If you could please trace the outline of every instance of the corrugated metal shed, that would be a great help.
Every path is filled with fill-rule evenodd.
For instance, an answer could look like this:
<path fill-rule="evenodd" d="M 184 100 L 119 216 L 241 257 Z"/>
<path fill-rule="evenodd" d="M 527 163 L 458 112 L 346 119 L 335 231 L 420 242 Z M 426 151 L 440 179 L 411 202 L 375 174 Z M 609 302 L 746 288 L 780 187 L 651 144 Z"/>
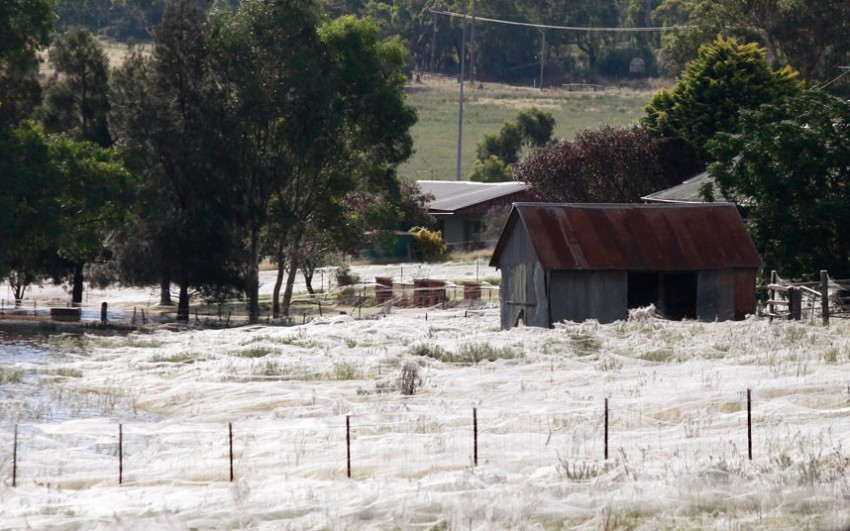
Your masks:
<path fill-rule="evenodd" d="M 445 212 L 447 213 L 456 211 L 512 194 L 526 191 L 525 183 L 518 182 L 486 183 L 463 181 L 450 181 L 420 180 L 416 182 L 422 192 L 433 195 L 434 199 L 429 205 L 429 210 L 433 213 Z"/>
<path fill-rule="evenodd" d="M 702 172 L 676 186 L 650 194 L 641 198 L 644 201 L 650 202 L 671 203 L 706 203 L 700 192 L 704 184 L 714 184 L 713 178 L 706 172 Z M 715 189 L 714 198 L 715 202 L 723 200 L 717 194 Z"/>
<path fill-rule="evenodd" d="M 490 265 L 499 268 L 499 257 L 513 226 L 520 220 L 526 228 L 538 260 L 545 270 L 615 270 L 668 272 L 736 268 L 758 269 L 762 262 L 735 206 L 728 203 L 708 203 L 696 205 L 670 204 L 583 204 L 515 203 L 503 232 L 493 254 Z"/>

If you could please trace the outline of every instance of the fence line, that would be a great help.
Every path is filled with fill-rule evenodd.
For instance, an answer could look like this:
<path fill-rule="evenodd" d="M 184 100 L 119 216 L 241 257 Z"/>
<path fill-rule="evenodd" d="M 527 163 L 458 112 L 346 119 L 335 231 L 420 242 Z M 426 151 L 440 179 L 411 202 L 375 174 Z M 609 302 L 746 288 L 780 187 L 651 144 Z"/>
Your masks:
<path fill-rule="evenodd" d="M 784 318 L 798 320 L 802 319 L 804 310 L 808 311 L 810 321 L 820 316 L 824 325 L 828 325 L 830 317 L 843 318 L 850 318 L 850 280 L 838 280 L 830 278 L 827 270 L 820 270 L 820 280 L 815 282 L 808 282 L 792 281 L 780 278 L 774 269 L 767 285 L 768 293 L 767 305 L 764 314 L 770 318 Z"/>
<path fill-rule="evenodd" d="M 748 461 L 754 459 L 754 426 L 765 431 L 762 462 L 772 462 L 777 445 L 769 443 L 779 424 L 793 430 L 795 418 L 774 411 L 775 421 L 763 411 L 760 423 L 755 422 L 752 389 L 736 394 L 746 404 L 727 414 L 720 426 L 694 421 L 688 412 L 680 412 L 678 423 L 655 418 L 665 410 L 658 410 L 647 416 L 634 400 L 611 401 L 607 396 L 600 402 L 555 413 L 506 416 L 507 410 L 494 410 L 489 417 L 475 406 L 470 414 L 418 415 L 390 422 L 370 422 L 374 414 L 298 419 L 219 424 L 176 424 L 151 428 L 146 424 L 88 424 L 82 431 L 66 424 L 15 424 L 11 440 L 0 438 L 0 469 L 16 488 L 22 479 L 42 485 L 90 485 L 108 481 L 110 467 L 117 473 L 117 484 L 160 484 L 171 481 L 210 482 L 236 479 L 242 473 L 282 466 L 287 474 L 329 477 L 344 474 L 349 478 L 386 474 L 419 474 L 434 470 L 459 470 L 484 464 L 564 465 L 591 462 L 609 462 L 611 442 L 621 456 L 635 446 L 642 452 L 655 441 L 660 456 L 682 452 L 717 454 L 718 439 L 732 443 L 746 439 Z"/>
<path fill-rule="evenodd" d="M 289 316 L 276 318 L 270 313 L 260 319 L 268 324 L 304 324 L 313 318 L 326 316 L 329 307 L 336 305 L 354 309 L 355 317 L 362 317 L 364 309 L 372 309 L 380 313 L 391 312 L 393 308 L 427 308 L 436 310 L 455 308 L 464 303 L 471 309 L 479 305 L 496 303 L 499 299 L 499 287 L 478 281 L 461 284 L 443 280 L 420 279 L 441 285 L 419 284 L 420 280 L 412 282 L 394 282 L 389 286 L 374 282 L 335 287 L 330 291 L 295 296 L 291 302 Z M 91 305 L 86 304 L 73 307 L 66 301 L 53 300 L 11 301 L 0 299 L 0 319 L 78 322 L 107 322 L 133 326 L 176 321 L 177 308 L 135 306 L 116 309 L 104 302 Z M 197 306 L 190 308 L 190 323 L 226 327 L 241 325 L 247 321 L 247 310 L 226 309 L 223 305 L 217 310 L 201 312 Z M 75 312 L 63 311 L 64 317 L 58 316 L 59 310 L 79 310 Z M 472 290 L 464 284 L 473 284 Z"/>

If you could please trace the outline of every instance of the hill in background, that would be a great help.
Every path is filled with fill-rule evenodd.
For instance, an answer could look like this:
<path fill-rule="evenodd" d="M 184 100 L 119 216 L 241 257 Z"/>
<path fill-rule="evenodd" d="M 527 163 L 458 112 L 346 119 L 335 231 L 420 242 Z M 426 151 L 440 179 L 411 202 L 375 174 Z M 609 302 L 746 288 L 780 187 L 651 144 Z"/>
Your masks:
<path fill-rule="evenodd" d="M 464 91 L 464 106 L 462 179 L 466 180 L 476 156 L 476 145 L 485 133 L 497 133 L 505 122 L 513 120 L 519 110 L 534 106 L 552 113 L 557 120 L 555 132 L 556 137 L 572 138 L 577 131 L 605 124 L 626 125 L 637 122 L 650 98 L 653 88 L 636 89 L 608 86 L 596 91 L 565 87 L 549 88 L 543 91 L 530 87 L 520 87 L 491 83 L 467 85 Z M 455 180 L 456 174 L 458 129 L 459 85 L 454 78 L 422 76 L 420 83 L 413 82 L 408 90 L 409 101 L 419 112 L 419 120 L 412 130 L 415 152 L 409 161 L 400 168 L 399 173 L 411 179 Z"/>

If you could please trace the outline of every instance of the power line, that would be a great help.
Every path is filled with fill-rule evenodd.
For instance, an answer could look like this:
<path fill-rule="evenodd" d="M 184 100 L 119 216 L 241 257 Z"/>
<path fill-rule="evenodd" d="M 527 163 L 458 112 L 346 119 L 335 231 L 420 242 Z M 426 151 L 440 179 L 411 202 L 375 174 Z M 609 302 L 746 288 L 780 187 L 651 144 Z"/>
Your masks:
<path fill-rule="evenodd" d="M 691 28 L 694 26 L 683 25 L 659 27 L 641 27 L 633 28 L 611 27 L 586 27 L 564 26 L 551 25 L 512 21 L 475 16 L 475 20 L 500 24 L 518 26 L 566 31 L 588 31 L 620 33 L 633 32 L 659 32 L 670 31 L 676 29 L 684 29 Z M 471 16 L 465 14 L 441 10 L 432 9 L 431 13 L 457 18 L 471 18 Z"/>
<path fill-rule="evenodd" d="M 832 79 L 810 88 L 809 90 L 821 90 L 831 85 L 840 79 L 850 74 L 850 67 L 846 66 L 839 66 L 838 68 L 844 71 L 839 75 Z"/>

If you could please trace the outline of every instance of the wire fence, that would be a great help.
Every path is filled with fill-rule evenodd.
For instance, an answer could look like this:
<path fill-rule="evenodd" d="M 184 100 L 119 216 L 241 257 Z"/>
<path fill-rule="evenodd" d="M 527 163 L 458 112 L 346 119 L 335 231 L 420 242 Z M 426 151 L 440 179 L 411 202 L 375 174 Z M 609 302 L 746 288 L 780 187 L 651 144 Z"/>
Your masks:
<path fill-rule="evenodd" d="M 388 277 L 378 277 L 375 282 L 360 282 L 347 285 L 330 287 L 325 291 L 318 291 L 314 294 L 302 293 L 293 297 L 287 315 L 274 316 L 269 304 L 263 304 L 259 321 L 269 324 L 303 324 L 315 318 L 353 312 L 355 317 L 389 313 L 395 308 L 453 309 L 465 305 L 470 308 L 497 304 L 499 300 L 499 286 L 485 281 L 473 281 L 458 283 L 446 280 L 416 279 L 406 282 L 396 281 Z M 66 300 L 37 300 L 9 301 L 3 298 L 0 302 L 0 319 L 41 322 L 45 321 L 91 323 L 108 323 L 131 326 L 174 322 L 177 318 L 176 306 L 128 305 L 112 305 L 105 301 L 93 304 L 72 305 Z M 189 324 L 219 327 L 242 325 L 248 321 L 248 313 L 243 303 L 193 305 L 189 312 Z"/>
<path fill-rule="evenodd" d="M 581 400 L 566 404 L 556 413 L 519 413 L 515 410 L 477 408 L 436 412 L 379 412 L 321 417 L 245 421 L 233 423 L 141 423 L 117 424 L 96 420 L 69 421 L 64 423 L 7 425 L 0 433 L 0 481 L 13 486 L 23 485 L 79 489 L 100 484 L 162 485 L 167 484 L 204 484 L 237 480 L 241 477 L 294 477 L 314 479 L 420 478 L 432 473 L 467 470 L 486 466 L 526 473 L 552 466 L 566 479 L 587 479 L 614 465 L 628 469 L 665 468 L 677 461 L 693 465 L 701 461 L 760 462 L 763 469 L 772 467 L 787 468 L 796 462 L 811 465 L 813 457 L 839 452 L 828 461 L 843 471 L 850 461 L 841 448 L 841 439 L 850 436 L 847 430 L 833 430 L 831 421 L 850 412 L 845 403 L 801 416 L 788 411 L 782 400 L 761 399 L 746 389 L 732 396 L 717 396 L 718 408 L 645 407 L 635 398 Z M 821 470 L 824 479 L 831 473 Z"/>

